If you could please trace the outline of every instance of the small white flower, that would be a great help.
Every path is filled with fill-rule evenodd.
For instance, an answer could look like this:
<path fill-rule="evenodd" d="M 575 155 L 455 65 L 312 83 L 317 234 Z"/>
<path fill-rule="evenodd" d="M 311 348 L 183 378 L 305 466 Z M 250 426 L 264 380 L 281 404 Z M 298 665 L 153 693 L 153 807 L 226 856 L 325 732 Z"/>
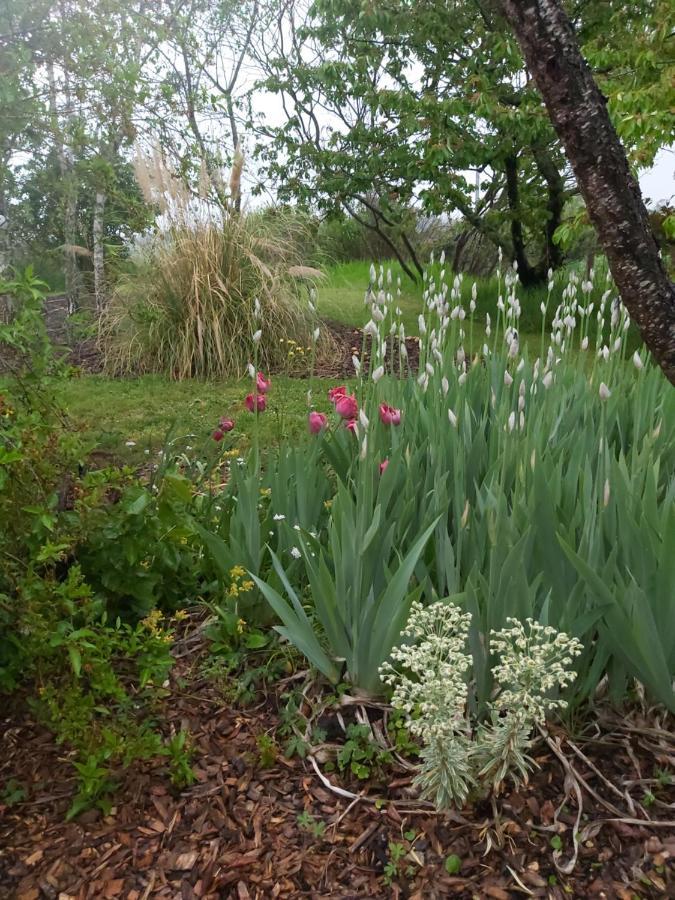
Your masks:
<path fill-rule="evenodd" d="M 320 333 L 320 328 L 318 327 L 314 329 L 312 337 L 314 342 L 318 341 Z"/>
<path fill-rule="evenodd" d="M 256 372 L 254 367 L 252 363 L 249 362 L 247 365 L 247 372 L 250 378 L 255 379 L 256 377 Z"/>
<path fill-rule="evenodd" d="M 290 553 L 293 558 L 297 559 L 301 558 L 301 553 L 299 549 L 295 546 L 294 546 L 290 548 Z"/>
<path fill-rule="evenodd" d="M 508 418 L 508 431 L 511 433 L 514 429 L 516 421 L 516 416 L 515 411 L 512 411 Z"/>
<path fill-rule="evenodd" d="M 128 447 L 132 447 L 136 446 L 136 442 L 132 440 L 130 440 L 125 443 L 125 445 Z"/>
<path fill-rule="evenodd" d="M 638 371 L 643 369 L 644 365 L 642 360 L 638 351 L 636 350 L 632 358 L 633 363 L 635 367 Z"/>
<path fill-rule="evenodd" d="M 418 317 L 418 324 L 420 335 L 426 335 L 426 325 L 424 317 L 421 313 Z"/>
<path fill-rule="evenodd" d="M 611 392 L 605 383 L 601 382 L 599 389 L 599 395 L 601 400 L 606 401 L 611 396 Z"/>
<path fill-rule="evenodd" d="M 262 336 L 262 331 L 263 330 L 259 329 L 252 335 L 253 342 L 257 344 L 260 343 Z"/>
<path fill-rule="evenodd" d="M 588 336 L 586 336 L 582 339 L 581 344 L 581 349 L 585 351 L 588 348 L 589 344 L 589 340 Z"/>
<path fill-rule="evenodd" d="M 371 318 L 364 328 L 363 331 L 365 335 L 369 335 L 374 338 L 378 336 L 379 332 L 376 323 Z"/>
<path fill-rule="evenodd" d="M 542 378 L 542 382 L 546 390 L 550 387 L 553 381 L 553 375 L 551 371 L 547 371 Z"/>
<path fill-rule="evenodd" d="M 357 375 L 357 377 L 360 373 L 361 367 L 361 363 L 359 359 L 356 355 L 352 355 L 352 364 L 354 368 Z"/>
<path fill-rule="evenodd" d="M 443 376 L 443 377 L 441 381 L 441 386 L 444 397 L 445 395 L 446 397 L 449 390 L 449 382 L 446 376 Z"/>
<path fill-rule="evenodd" d="M 285 520 L 286 516 L 283 514 L 275 514 L 272 518 L 276 521 L 280 521 Z"/>
<path fill-rule="evenodd" d="M 459 375 L 458 379 L 458 383 L 461 387 L 462 384 L 463 386 L 466 381 L 467 375 L 466 370 Z"/>
<path fill-rule="evenodd" d="M 376 383 L 383 377 L 384 373 L 384 368 L 381 364 L 373 371 L 372 376 L 372 380 Z"/>
<path fill-rule="evenodd" d="M 504 384 L 505 386 L 510 387 L 513 383 L 513 378 L 507 370 L 506 371 L 505 369 L 503 378 Z"/>
<path fill-rule="evenodd" d="M 451 425 L 456 428 L 457 426 L 457 421 L 458 421 L 456 416 L 452 409 L 448 409 L 448 417 Z"/>

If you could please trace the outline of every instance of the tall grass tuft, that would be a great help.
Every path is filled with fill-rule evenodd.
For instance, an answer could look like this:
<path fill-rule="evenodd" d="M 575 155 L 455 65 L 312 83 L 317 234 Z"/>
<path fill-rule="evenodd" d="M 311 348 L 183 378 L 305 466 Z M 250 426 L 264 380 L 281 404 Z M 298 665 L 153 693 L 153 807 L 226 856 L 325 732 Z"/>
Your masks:
<path fill-rule="evenodd" d="M 241 375 L 253 358 L 265 369 L 277 369 L 287 357 L 281 340 L 290 336 L 309 347 L 316 324 L 313 307 L 308 301 L 307 284 L 322 273 L 303 265 L 304 232 L 300 219 L 282 211 L 275 215 L 240 213 L 228 199 L 223 207 L 191 194 L 183 181 L 170 172 L 158 150 L 153 157 L 138 157 L 135 164 L 137 180 L 148 202 L 154 204 L 159 213 L 152 231 L 136 236 L 130 250 L 131 270 L 121 277 L 100 324 L 100 337 L 107 370 L 114 374 L 153 372 L 179 379 L 195 377 L 218 378 Z M 229 184 L 237 192 L 244 157 L 237 151 Z M 262 332 L 254 352 L 253 334 Z M 315 349 L 325 349 L 325 339 Z"/>
<path fill-rule="evenodd" d="M 280 340 L 290 335 L 309 346 L 313 324 L 302 295 L 303 287 L 296 274 L 302 262 L 295 242 L 282 236 L 282 222 L 266 222 L 256 215 L 226 215 L 220 221 L 176 222 L 167 230 L 152 237 L 134 257 L 134 271 L 121 277 L 100 327 L 107 370 L 114 373 L 159 372 L 180 380 L 191 377 L 218 378 L 242 374 L 253 355 L 253 335 L 259 327 L 263 334 L 256 354 L 260 364 L 270 370 L 281 365 L 286 355 Z M 255 298 L 260 304 L 260 320 L 255 315 Z"/>

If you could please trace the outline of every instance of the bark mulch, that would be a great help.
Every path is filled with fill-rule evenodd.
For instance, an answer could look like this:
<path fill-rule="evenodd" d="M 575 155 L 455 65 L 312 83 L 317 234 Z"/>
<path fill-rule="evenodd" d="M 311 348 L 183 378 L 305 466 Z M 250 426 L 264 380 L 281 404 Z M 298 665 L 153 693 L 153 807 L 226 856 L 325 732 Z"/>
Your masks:
<path fill-rule="evenodd" d="M 344 779 L 313 759 L 261 758 L 260 735 L 275 736 L 280 685 L 255 708 L 232 708 L 214 682 L 192 675 L 179 660 L 164 709 L 166 729 L 190 729 L 197 783 L 182 791 L 173 788 L 161 763 L 139 763 L 122 778 L 110 816 L 90 811 L 69 824 L 63 820 L 75 788 L 67 752 L 24 708 L 0 722 L 0 897 L 21 900 L 192 898 L 353 898 L 496 898 L 638 898 L 675 896 L 674 789 L 658 771 L 674 772 L 675 744 L 664 717 L 635 713 L 629 721 L 612 720 L 590 738 L 574 742 L 556 733 L 534 750 L 538 766 L 528 786 L 506 792 L 493 806 L 487 802 L 449 815 L 437 815 L 410 790 L 410 773 L 393 766 L 379 783 Z M 26 799 L 9 805 L 2 792 L 11 777 L 26 790 Z M 386 878 L 392 843 L 403 848 L 396 874 Z M 462 866 L 450 875 L 443 864 L 453 854 Z M 348 707 L 332 714 L 345 721 Z M 649 805 L 642 804 L 648 790 L 654 796 Z M 311 835 L 308 821 L 323 833 Z M 570 862 L 578 843 L 576 864 Z"/>

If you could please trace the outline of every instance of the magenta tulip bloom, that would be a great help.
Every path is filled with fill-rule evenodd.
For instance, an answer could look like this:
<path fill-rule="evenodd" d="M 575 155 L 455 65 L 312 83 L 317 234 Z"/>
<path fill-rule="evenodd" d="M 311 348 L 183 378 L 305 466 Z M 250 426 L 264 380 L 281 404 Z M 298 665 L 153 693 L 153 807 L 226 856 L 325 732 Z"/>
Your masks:
<path fill-rule="evenodd" d="M 212 437 L 214 441 L 219 442 L 223 439 L 224 435 L 224 431 L 219 428 L 213 431 Z"/>
<path fill-rule="evenodd" d="M 346 386 L 338 386 L 328 390 L 328 397 L 331 403 L 336 404 L 338 400 L 346 395 Z"/>
<path fill-rule="evenodd" d="M 401 419 L 401 410 L 388 405 L 389 404 L 380 404 L 379 411 L 380 418 L 383 424 L 396 426 L 400 425 Z"/>
<path fill-rule="evenodd" d="M 380 463 L 379 468 L 380 475 L 382 475 L 386 470 L 389 464 L 389 461 L 390 460 L 386 459 Z"/>
<path fill-rule="evenodd" d="M 356 398 L 352 395 L 345 394 L 338 397 L 337 401 L 335 403 L 335 409 L 339 416 L 344 419 L 354 419 L 358 414 L 358 406 Z"/>
<path fill-rule="evenodd" d="M 308 418 L 308 426 L 310 433 L 315 435 L 320 433 L 323 429 L 327 427 L 328 421 L 326 414 L 314 411 L 310 411 Z"/>
<path fill-rule="evenodd" d="M 220 430 L 223 432 L 229 432 L 233 430 L 235 425 L 234 421 L 230 418 L 224 417 L 219 420 L 219 426 L 218 430 Z"/>
<path fill-rule="evenodd" d="M 251 393 L 245 399 L 246 408 L 251 412 L 257 411 L 262 413 L 266 407 L 266 398 L 264 394 L 259 394 L 255 395 Z"/>
<path fill-rule="evenodd" d="M 271 386 L 271 379 L 265 379 L 264 374 L 258 371 L 256 378 L 256 385 L 257 391 L 261 394 L 267 393 Z"/>
<path fill-rule="evenodd" d="M 356 435 L 358 426 L 356 418 L 353 419 L 345 420 L 344 424 L 346 428 Z"/>

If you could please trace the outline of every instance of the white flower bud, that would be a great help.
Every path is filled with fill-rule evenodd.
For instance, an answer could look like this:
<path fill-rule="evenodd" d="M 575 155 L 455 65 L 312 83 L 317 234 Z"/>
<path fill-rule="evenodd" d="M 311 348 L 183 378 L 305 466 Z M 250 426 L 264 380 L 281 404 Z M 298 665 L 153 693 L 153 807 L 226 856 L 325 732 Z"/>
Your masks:
<path fill-rule="evenodd" d="M 420 335 L 426 335 L 426 325 L 424 317 L 421 313 L 418 317 L 418 324 Z"/>
<path fill-rule="evenodd" d="M 442 391 L 444 396 L 447 396 L 449 389 L 449 382 L 446 376 L 443 376 L 443 377 L 441 381 L 441 385 Z"/>
<path fill-rule="evenodd" d="M 361 367 L 361 363 L 359 359 L 356 355 L 352 355 L 352 363 L 355 370 L 357 377 L 360 373 Z"/>
<path fill-rule="evenodd" d="M 606 401 L 611 396 L 611 392 L 605 383 L 601 382 L 599 389 L 599 395 L 601 400 Z"/>
<path fill-rule="evenodd" d="M 638 351 L 636 350 L 632 358 L 633 363 L 635 367 L 638 371 L 642 370 L 644 368 L 644 364 L 642 360 Z"/>
<path fill-rule="evenodd" d="M 505 386 L 510 387 L 513 383 L 513 379 L 509 372 L 505 369 L 503 379 Z"/>
<path fill-rule="evenodd" d="M 262 331 L 263 330 L 259 329 L 253 334 L 252 338 L 253 342 L 257 344 L 260 343 L 262 335 Z"/>
<path fill-rule="evenodd" d="M 384 367 L 381 365 L 374 370 L 372 374 L 372 378 L 373 382 L 377 383 L 383 377 L 384 373 Z"/>
<path fill-rule="evenodd" d="M 448 417 L 451 425 L 456 428 L 457 426 L 457 418 L 455 414 L 452 409 L 448 409 Z"/>

